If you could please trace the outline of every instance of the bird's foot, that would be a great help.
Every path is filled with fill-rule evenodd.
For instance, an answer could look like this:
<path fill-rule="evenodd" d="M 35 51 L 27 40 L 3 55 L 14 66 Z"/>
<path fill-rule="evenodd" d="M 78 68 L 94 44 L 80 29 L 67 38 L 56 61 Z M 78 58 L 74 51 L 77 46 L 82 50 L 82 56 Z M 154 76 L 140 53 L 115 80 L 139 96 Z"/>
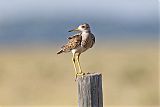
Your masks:
<path fill-rule="evenodd" d="M 82 73 L 77 73 L 75 76 L 75 81 L 76 81 L 78 76 L 81 76 L 83 78 L 85 74 L 86 73 L 80 72 Z"/>

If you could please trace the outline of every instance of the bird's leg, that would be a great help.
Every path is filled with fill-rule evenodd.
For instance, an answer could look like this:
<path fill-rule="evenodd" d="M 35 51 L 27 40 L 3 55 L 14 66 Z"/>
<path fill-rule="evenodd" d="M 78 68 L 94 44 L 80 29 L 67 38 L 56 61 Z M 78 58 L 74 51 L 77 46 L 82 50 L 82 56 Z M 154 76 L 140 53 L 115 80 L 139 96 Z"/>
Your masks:
<path fill-rule="evenodd" d="M 80 54 L 82 53 L 78 53 L 77 58 L 78 65 L 79 69 L 79 71 L 78 75 L 82 75 L 82 76 L 86 74 L 82 72 L 81 66 L 79 60 Z"/>
<path fill-rule="evenodd" d="M 72 61 L 74 66 L 75 72 L 75 79 L 77 79 L 77 73 L 78 75 L 75 63 L 75 53 L 73 53 Z"/>

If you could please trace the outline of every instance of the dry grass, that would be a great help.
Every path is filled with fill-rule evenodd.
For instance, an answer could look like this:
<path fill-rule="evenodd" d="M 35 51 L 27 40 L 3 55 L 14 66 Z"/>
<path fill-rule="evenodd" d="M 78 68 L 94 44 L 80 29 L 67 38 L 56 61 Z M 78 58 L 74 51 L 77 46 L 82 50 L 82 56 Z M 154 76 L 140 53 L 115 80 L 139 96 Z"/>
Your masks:
<path fill-rule="evenodd" d="M 57 49 L 53 48 L 37 49 L 30 49 L 11 51 L 7 51 L 0 53 L 0 103 L 3 107 L 3 105 L 39 105 L 43 106 L 50 105 L 53 107 L 54 105 L 65 106 L 77 105 L 77 92 L 76 83 L 74 80 L 74 71 L 73 66 L 71 60 L 71 54 L 60 55 L 58 56 L 55 54 Z M 112 46 L 105 47 L 96 47 L 90 51 L 88 51 L 81 56 L 81 63 L 82 67 L 85 72 L 101 72 L 103 75 L 103 82 L 104 104 L 107 105 L 146 105 L 158 105 L 158 49 L 149 45 L 142 46 L 140 47 L 135 45 L 131 47 L 116 47 Z"/>

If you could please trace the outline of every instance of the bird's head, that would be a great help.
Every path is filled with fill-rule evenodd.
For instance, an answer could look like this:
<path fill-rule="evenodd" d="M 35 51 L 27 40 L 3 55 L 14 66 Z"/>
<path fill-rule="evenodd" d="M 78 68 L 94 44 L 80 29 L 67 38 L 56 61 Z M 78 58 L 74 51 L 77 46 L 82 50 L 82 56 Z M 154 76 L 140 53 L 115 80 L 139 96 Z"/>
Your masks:
<path fill-rule="evenodd" d="M 76 31 L 85 32 L 86 31 L 90 31 L 90 27 L 89 24 L 85 23 L 78 26 L 78 27 L 74 29 L 69 31 L 69 32 Z"/>

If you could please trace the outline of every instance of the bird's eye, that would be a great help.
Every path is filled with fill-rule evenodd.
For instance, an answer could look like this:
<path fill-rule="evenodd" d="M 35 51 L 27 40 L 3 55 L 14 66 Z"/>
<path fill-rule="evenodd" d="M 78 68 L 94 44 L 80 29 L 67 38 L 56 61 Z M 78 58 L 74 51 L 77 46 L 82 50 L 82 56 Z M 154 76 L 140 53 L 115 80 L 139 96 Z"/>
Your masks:
<path fill-rule="evenodd" d="M 82 28 L 85 28 L 85 26 L 82 26 Z"/>

